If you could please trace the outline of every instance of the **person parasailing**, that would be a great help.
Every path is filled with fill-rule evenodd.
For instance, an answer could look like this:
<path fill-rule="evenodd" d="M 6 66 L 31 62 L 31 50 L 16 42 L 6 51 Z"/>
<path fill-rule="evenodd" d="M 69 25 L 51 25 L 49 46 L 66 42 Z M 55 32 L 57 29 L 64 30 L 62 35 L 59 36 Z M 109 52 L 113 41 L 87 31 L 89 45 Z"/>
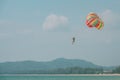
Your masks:
<path fill-rule="evenodd" d="M 72 40 L 72 46 L 75 42 L 75 37 L 73 37 Z"/>

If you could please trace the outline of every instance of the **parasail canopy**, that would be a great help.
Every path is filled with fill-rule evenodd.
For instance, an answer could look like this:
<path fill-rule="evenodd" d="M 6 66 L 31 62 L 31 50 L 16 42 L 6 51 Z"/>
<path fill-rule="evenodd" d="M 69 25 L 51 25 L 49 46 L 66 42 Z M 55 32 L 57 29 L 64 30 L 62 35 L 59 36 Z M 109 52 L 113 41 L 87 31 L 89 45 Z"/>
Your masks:
<path fill-rule="evenodd" d="M 101 21 L 100 17 L 95 13 L 92 12 L 88 14 L 86 18 L 86 24 L 89 28 L 93 28 L 94 27 L 98 29 L 99 30 L 101 30 L 103 28 L 104 24 L 102 20 Z"/>

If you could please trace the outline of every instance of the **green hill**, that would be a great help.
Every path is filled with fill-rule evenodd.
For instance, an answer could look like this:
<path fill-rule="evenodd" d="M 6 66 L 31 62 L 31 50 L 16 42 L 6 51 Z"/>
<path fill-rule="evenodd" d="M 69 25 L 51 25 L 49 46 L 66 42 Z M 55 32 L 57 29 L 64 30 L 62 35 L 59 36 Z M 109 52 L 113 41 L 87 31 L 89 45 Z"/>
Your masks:
<path fill-rule="evenodd" d="M 99 66 L 87 61 L 78 59 L 69 59 L 60 58 L 56 59 L 52 61 L 44 62 L 30 61 L 24 61 L 12 62 L 8 62 L 0 63 L 0 74 L 4 74 L 17 73 L 27 73 L 31 72 L 29 73 L 35 72 L 33 73 L 37 72 L 36 73 L 39 71 L 40 72 L 41 70 L 41 73 L 47 71 L 61 69 L 69 68 L 73 67 L 88 68 L 104 68 L 101 66 Z"/>

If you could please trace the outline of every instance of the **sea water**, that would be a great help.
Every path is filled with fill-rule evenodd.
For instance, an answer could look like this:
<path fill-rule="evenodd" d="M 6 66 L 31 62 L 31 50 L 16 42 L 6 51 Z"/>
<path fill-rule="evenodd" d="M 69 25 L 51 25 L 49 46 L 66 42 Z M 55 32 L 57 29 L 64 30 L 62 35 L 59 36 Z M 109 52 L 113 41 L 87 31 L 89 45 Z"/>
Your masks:
<path fill-rule="evenodd" d="M 103 75 L 99 76 L 95 76 L 93 75 L 94 76 L 85 75 L 87 76 L 83 75 L 76 76 L 70 75 L 60 75 L 62 76 L 56 75 L 0 75 L 0 80 L 120 80 L 120 76 L 101 76 Z"/>

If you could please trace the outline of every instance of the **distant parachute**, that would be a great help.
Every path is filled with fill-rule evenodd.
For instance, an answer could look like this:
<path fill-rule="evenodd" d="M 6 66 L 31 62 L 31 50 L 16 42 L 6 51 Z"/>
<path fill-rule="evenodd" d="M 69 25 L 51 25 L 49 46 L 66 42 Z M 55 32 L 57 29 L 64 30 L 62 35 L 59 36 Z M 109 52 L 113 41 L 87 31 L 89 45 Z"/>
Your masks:
<path fill-rule="evenodd" d="M 99 30 L 101 30 L 103 28 L 104 24 L 103 22 L 96 13 L 95 13 L 92 12 L 88 14 L 86 18 L 86 25 L 90 28 L 95 27 Z"/>
<path fill-rule="evenodd" d="M 101 19 L 96 13 L 92 12 L 91 12 L 87 15 L 86 20 L 86 25 L 90 28 L 94 28 L 94 27 L 99 30 L 100 30 L 104 27 L 104 23 Z M 74 36 L 72 39 L 72 44 L 74 44 L 76 39 Z"/>

